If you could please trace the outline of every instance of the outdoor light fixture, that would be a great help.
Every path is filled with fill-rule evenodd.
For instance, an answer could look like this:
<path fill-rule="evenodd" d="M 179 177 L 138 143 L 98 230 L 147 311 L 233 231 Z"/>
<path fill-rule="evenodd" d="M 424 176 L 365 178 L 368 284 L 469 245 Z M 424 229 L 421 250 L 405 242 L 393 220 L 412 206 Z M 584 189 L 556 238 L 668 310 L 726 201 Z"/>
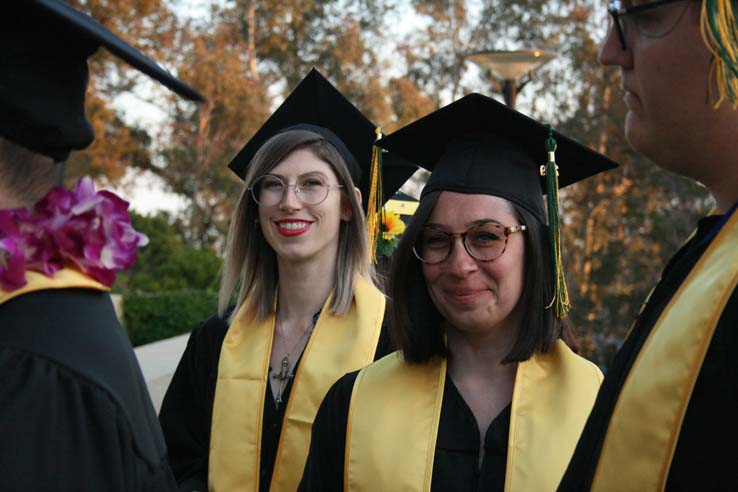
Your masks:
<path fill-rule="evenodd" d="M 554 53 L 542 50 L 515 50 L 513 51 L 486 51 L 469 54 L 467 58 L 481 67 L 487 74 L 496 91 L 502 93 L 506 103 L 509 107 L 514 108 L 516 95 L 531 79 L 532 71 L 554 58 Z"/>

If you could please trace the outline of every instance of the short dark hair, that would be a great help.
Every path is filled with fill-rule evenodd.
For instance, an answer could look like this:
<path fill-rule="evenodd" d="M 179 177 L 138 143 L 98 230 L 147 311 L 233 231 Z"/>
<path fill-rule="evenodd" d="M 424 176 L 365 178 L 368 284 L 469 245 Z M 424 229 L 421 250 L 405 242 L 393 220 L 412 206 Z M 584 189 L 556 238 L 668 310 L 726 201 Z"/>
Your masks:
<path fill-rule="evenodd" d="M 63 185 L 64 168 L 64 162 L 56 162 L 47 156 L 28 149 L 6 138 L 0 137 L 0 192 L 19 206 L 31 206 L 43 197 L 51 188 Z"/>
<path fill-rule="evenodd" d="M 435 356 L 445 357 L 448 353 L 442 326 L 443 318 L 430 297 L 422 271 L 422 264 L 415 256 L 412 248 L 417 241 L 442 192 L 436 191 L 424 196 L 401 239 L 393 258 L 388 290 L 392 305 L 390 312 L 390 333 L 394 346 L 400 350 L 407 361 L 413 363 L 423 363 Z M 523 291 L 517 305 L 522 307 L 521 326 L 512 348 L 502 362 L 507 363 L 527 360 L 535 353 L 546 353 L 558 338 L 562 338 L 567 344 L 575 348 L 574 336 L 566 324 L 556 318 L 552 309 L 547 308 L 553 295 L 553 277 L 547 227 L 539 222 L 530 212 L 511 203 L 521 223 L 526 225 L 525 238 L 525 274 Z"/>

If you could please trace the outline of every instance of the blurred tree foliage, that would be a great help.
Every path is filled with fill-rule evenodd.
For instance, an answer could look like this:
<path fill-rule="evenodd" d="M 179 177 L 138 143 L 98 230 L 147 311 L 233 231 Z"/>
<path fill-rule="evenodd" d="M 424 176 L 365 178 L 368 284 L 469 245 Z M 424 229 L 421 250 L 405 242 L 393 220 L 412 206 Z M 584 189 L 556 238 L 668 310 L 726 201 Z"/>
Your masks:
<path fill-rule="evenodd" d="M 213 291 L 217 290 L 217 278 L 222 260 L 214 253 L 183 241 L 182 224 L 162 212 L 154 216 L 143 216 L 133 212 L 131 218 L 134 228 L 148 236 L 150 244 L 139 250 L 138 260 L 131 269 L 118 275 L 113 290 L 117 292 L 143 291 L 152 292 L 175 290 L 195 289 Z"/>
<path fill-rule="evenodd" d="M 194 256 L 221 249 L 232 209 L 242 186 L 225 166 L 302 76 L 315 65 L 376 123 L 390 132 L 469 92 L 491 92 L 485 73 L 475 79 L 465 56 L 473 51 L 540 47 L 556 53 L 558 58 L 538 70 L 518 101 L 520 109 L 621 162 L 621 168 L 572 186 L 562 192 L 567 272 L 574 308 L 568 321 L 584 336 L 585 351 L 603 365 L 628 329 L 663 266 L 711 204 L 705 191 L 690 181 L 663 172 L 630 149 L 623 135 L 624 111 L 619 71 L 599 66 L 596 49 L 607 25 L 605 6 L 601 0 L 340 0 L 247 0 L 213 1 L 206 17 L 182 20 L 173 13 L 178 0 L 76 0 L 69 2 L 85 10 L 175 72 L 209 99 L 200 107 L 180 100 L 161 90 L 150 95 L 169 117 L 157 133 L 128 126 L 110 104 L 113 97 L 130 91 L 141 78 L 114 64 L 103 54 L 94 56 L 89 113 L 99 137 L 89 150 L 72 156 L 70 180 L 82 172 L 115 181 L 129 168 L 149 169 L 164 179 L 169 190 L 188 199 L 189 206 L 176 227 L 165 217 L 149 233 L 172 226 L 180 236 L 151 246 L 129 278 L 122 277 L 121 288 L 147 284 L 145 269 L 160 267 L 159 260 L 147 264 L 146 254 L 179 257 L 186 245 L 194 245 L 190 259 L 170 268 L 194 269 L 183 283 L 202 285 L 198 264 L 210 264 Z M 146 289 L 164 288 L 166 273 L 153 274 Z"/>
<path fill-rule="evenodd" d="M 178 71 L 179 76 L 191 83 L 207 98 L 206 102 L 196 107 L 186 101 L 174 100 L 172 125 L 162 129 L 158 139 L 160 146 L 158 154 L 160 159 L 149 168 L 164 179 L 171 191 L 187 198 L 189 205 L 184 218 L 186 236 L 189 241 L 202 247 L 211 247 L 226 235 L 228 219 L 242 188 L 240 180 L 227 168 L 227 164 L 268 115 L 270 100 L 262 80 L 249 69 L 248 52 L 238 26 L 221 20 L 226 13 L 214 8 L 211 13 L 217 24 L 210 27 L 184 26 L 179 43 L 180 60 Z"/>
<path fill-rule="evenodd" d="M 111 100 L 122 94 L 130 94 L 146 78 L 119 61 L 102 48 L 90 60 L 91 73 L 86 106 L 88 115 L 94 127 L 96 138 L 92 145 L 82 152 L 73 152 L 67 163 L 67 180 L 69 184 L 74 183 L 80 176 L 88 175 L 105 184 L 118 183 L 129 168 L 146 167 L 152 160 L 152 137 L 140 127 L 127 125 L 120 114 L 113 107 Z M 154 59 L 171 69 L 177 20 L 165 0 L 65 0 L 68 4 L 85 12 Z M 148 99 L 137 95 L 142 102 L 151 102 L 158 107 L 162 92 L 154 91 Z"/>

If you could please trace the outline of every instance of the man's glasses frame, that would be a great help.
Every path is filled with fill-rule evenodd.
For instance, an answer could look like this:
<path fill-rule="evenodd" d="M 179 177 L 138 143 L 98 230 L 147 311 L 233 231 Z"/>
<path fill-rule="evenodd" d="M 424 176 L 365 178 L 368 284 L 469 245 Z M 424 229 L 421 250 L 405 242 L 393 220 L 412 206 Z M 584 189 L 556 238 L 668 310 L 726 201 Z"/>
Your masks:
<path fill-rule="evenodd" d="M 624 17 L 630 16 L 632 23 L 639 33 L 647 37 L 654 38 L 664 37 L 672 31 L 680 21 L 687 9 L 687 5 L 690 0 L 658 0 L 640 5 L 625 7 L 622 0 L 609 0 L 608 7 L 608 11 L 612 18 L 623 50 L 627 49 L 625 34 Z M 685 2 L 685 8 L 676 18 L 673 24 L 661 32 L 655 33 L 644 32 L 637 20 L 638 15 L 648 11 L 659 7 L 678 2 Z"/>

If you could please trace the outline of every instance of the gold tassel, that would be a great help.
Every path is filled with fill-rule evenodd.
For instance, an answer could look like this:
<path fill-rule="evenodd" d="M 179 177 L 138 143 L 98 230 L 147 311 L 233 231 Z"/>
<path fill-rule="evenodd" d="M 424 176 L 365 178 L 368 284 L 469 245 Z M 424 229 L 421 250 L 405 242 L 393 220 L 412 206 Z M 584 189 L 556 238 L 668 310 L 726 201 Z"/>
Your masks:
<path fill-rule="evenodd" d="M 382 179 L 382 149 L 374 145 L 372 148 L 372 158 L 370 172 L 370 187 L 367 210 L 367 227 L 369 239 L 369 250 L 370 260 L 373 264 L 377 264 L 377 254 L 376 252 L 383 220 Z M 375 128 L 376 140 L 382 139 L 382 131 L 380 127 Z"/>
<path fill-rule="evenodd" d="M 540 167 L 540 174 L 546 177 L 546 188 L 549 223 L 549 229 L 550 247 L 552 255 L 552 265 L 554 272 L 554 296 L 547 308 L 554 306 L 555 315 L 559 319 L 565 319 L 571 308 L 564 270 L 561 240 L 558 192 L 558 168 L 555 161 L 555 152 L 557 144 L 553 136 L 552 126 L 548 124 L 548 137 L 545 142 L 545 146 L 548 153 L 548 164 Z"/>
<path fill-rule="evenodd" d="M 703 0 L 701 12 L 701 34 L 705 44 L 712 54 L 713 58 L 709 80 L 709 94 L 716 110 L 727 98 L 731 103 L 734 109 L 738 109 L 738 24 L 731 0 Z"/>

